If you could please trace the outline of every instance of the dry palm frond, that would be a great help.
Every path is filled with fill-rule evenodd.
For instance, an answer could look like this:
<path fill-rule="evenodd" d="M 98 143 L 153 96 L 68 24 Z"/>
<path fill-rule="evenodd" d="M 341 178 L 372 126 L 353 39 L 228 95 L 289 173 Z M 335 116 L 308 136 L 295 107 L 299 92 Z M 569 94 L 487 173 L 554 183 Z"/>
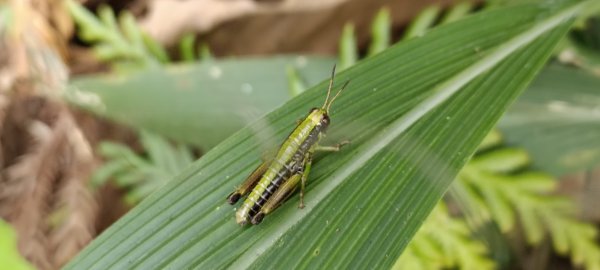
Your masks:
<path fill-rule="evenodd" d="M 48 202 L 60 165 L 55 155 L 65 143 L 64 123 L 59 121 L 54 130 L 42 122 L 34 122 L 31 127 L 31 132 L 36 141 L 32 151 L 21 158 L 19 162 L 7 168 L 7 176 L 0 194 L 0 212 L 15 228 L 19 237 L 19 249 L 26 258 L 40 268 L 45 269 L 52 269 L 53 262 L 47 248 L 47 238 L 45 234 L 48 228 L 45 218 L 48 211 Z"/>
<path fill-rule="evenodd" d="M 96 202 L 85 185 L 93 168 L 94 161 L 91 148 L 76 125 L 69 112 L 63 109 L 52 127 L 39 121 L 32 122 L 30 130 L 35 141 L 29 153 L 20 158 L 18 162 L 8 168 L 6 180 L 0 190 L 0 213 L 15 226 L 19 236 L 19 246 L 21 253 L 38 267 L 44 269 L 54 269 L 63 265 L 86 245 L 95 235 L 94 225 L 97 212 Z"/>
<path fill-rule="evenodd" d="M 54 213 L 58 213 L 58 217 L 49 236 L 51 248 L 54 253 L 54 261 L 56 266 L 62 266 L 92 240 L 95 234 L 94 225 L 97 214 L 97 205 L 92 195 L 85 185 L 94 167 L 94 159 L 91 147 L 69 114 L 62 114 L 67 124 L 67 143 L 60 154 L 61 162 L 61 173 L 63 177 L 60 181 L 55 201 Z"/>
<path fill-rule="evenodd" d="M 10 24 L 4 25 L 0 22 L 0 66 L 0 169 L 0 217 L 10 222 L 17 232 L 19 251 L 39 269 L 56 269 L 63 265 L 86 245 L 95 235 L 95 220 L 98 212 L 95 199 L 87 188 L 87 182 L 94 166 L 94 157 L 90 146 L 67 107 L 59 98 L 66 83 L 68 71 L 62 60 L 66 57 L 65 47 L 72 25 L 61 0 L 32 0 L 28 1 L 10 0 L 8 6 L 12 13 Z"/>

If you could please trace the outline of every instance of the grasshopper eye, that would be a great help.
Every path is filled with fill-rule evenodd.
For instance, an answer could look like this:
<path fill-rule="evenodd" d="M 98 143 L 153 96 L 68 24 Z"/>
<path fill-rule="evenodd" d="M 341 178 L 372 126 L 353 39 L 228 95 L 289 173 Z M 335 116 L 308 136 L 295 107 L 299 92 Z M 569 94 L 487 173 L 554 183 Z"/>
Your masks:
<path fill-rule="evenodd" d="M 330 123 L 330 119 L 328 115 L 326 114 L 324 114 L 323 119 L 321 121 L 323 125 L 328 126 Z"/>

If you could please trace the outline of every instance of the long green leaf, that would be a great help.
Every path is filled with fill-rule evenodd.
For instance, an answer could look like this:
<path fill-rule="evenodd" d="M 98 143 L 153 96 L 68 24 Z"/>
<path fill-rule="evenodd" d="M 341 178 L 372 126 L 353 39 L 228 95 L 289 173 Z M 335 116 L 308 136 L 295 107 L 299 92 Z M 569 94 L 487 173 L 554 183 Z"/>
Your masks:
<path fill-rule="evenodd" d="M 326 80 L 317 85 L 218 145 L 190 168 L 151 196 L 105 232 L 68 265 L 66 269 L 169 269 L 269 268 L 381 268 L 390 267 L 461 168 L 509 104 L 522 90 L 544 63 L 554 46 L 568 28 L 567 20 L 582 8 L 582 4 L 549 8 L 530 5 L 487 12 L 433 30 L 424 36 L 399 44 L 340 73 L 337 78 L 338 83 L 352 78 L 351 85 L 333 106 L 330 142 L 349 137 L 353 144 L 341 152 L 317 157 L 307 186 L 306 209 L 296 210 L 297 197 L 265 219 L 260 226 L 241 228 L 233 221 L 233 208 L 225 203 L 225 197 L 258 163 L 263 143 L 278 143 L 309 108 L 323 103 Z"/>
<path fill-rule="evenodd" d="M 324 74 L 329 74 L 334 61 L 330 58 L 299 57 L 281 57 L 265 59 L 257 59 L 210 61 L 195 65 L 182 65 L 166 69 L 154 69 L 134 74 L 81 77 L 74 80 L 66 93 L 70 102 L 104 116 L 132 126 L 149 130 L 169 137 L 182 142 L 192 143 L 205 149 L 210 149 L 227 137 L 289 99 L 290 95 L 287 90 L 286 69 L 291 65 L 299 72 L 309 85 L 313 85 L 322 80 Z"/>

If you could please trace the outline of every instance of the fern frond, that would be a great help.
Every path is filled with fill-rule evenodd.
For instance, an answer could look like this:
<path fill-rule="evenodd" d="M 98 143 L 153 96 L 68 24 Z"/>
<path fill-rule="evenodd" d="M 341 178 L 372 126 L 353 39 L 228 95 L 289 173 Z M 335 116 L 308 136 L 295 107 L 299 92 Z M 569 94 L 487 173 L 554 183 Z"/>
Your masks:
<path fill-rule="evenodd" d="M 471 233 L 467 224 L 462 218 L 451 217 L 445 204 L 441 201 L 433 211 L 414 237 L 392 269 L 449 269 L 453 268 L 462 269 L 495 269 L 495 264 L 487 255 L 487 249 L 484 244 L 475 240 L 470 237 Z"/>
<path fill-rule="evenodd" d="M 94 50 L 96 54 L 101 60 L 121 63 L 135 67 L 148 67 L 157 65 L 160 60 L 165 60 L 167 53 L 156 42 L 150 41 L 150 38 L 143 33 L 130 13 L 124 12 L 119 16 L 118 20 L 111 8 L 107 6 L 101 6 L 98 11 L 98 17 L 97 17 L 75 1 L 67 0 L 67 5 L 68 9 L 79 28 L 78 35 L 83 40 L 94 44 Z"/>
<path fill-rule="evenodd" d="M 530 163 L 529 155 L 523 150 L 512 148 L 500 148 L 500 149 L 477 155 L 470 162 L 460 173 L 454 188 L 461 190 L 468 190 L 472 192 L 460 192 L 461 196 L 471 197 L 464 201 L 484 201 L 478 207 L 489 213 L 486 217 L 497 224 L 503 233 L 514 231 L 519 223 L 529 245 L 537 245 L 548 235 L 552 240 L 554 249 L 557 253 L 570 256 L 573 263 L 589 269 L 600 269 L 600 246 L 597 242 L 598 230 L 593 226 L 577 219 L 577 206 L 568 198 L 553 194 L 556 190 L 557 180 L 545 173 L 524 170 Z"/>
<path fill-rule="evenodd" d="M 100 144 L 99 152 L 106 160 L 105 164 L 101 167 L 97 169 L 92 177 L 92 184 L 95 186 L 101 186 L 111 181 L 118 186 L 129 190 L 125 196 L 125 201 L 129 204 L 135 204 L 161 186 L 187 166 L 193 162 L 194 158 L 190 149 L 182 145 L 174 146 L 164 138 L 143 130 L 140 134 L 140 140 L 147 156 L 141 156 L 137 154 L 127 146 L 110 142 L 104 142 Z"/>

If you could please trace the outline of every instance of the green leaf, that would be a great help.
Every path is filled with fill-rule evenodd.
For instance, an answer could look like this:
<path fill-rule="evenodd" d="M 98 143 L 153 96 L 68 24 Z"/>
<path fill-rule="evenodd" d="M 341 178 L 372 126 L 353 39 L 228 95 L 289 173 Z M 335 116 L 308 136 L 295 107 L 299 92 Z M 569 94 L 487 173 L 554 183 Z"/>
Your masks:
<path fill-rule="evenodd" d="M 470 162 L 471 164 L 487 171 L 494 172 L 510 172 L 515 171 L 526 166 L 530 162 L 528 153 L 524 150 L 520 149 L 503 148 L 503 149 L 478 156 Z"/>
<path fill-rule="evenodd" d="M 288 82 L 288 89 L 292 97 L 299 95 L 307 89 L 297 70 L 292 66 L 287 66 L 286 70 L 287 74 Z"/>
<path fill-rule="evenodd" d="M 431 6 L 427 8 L 420 12 L 418 16 L 412 22 L 407 29 L 404 34 L 403 39 L 410 39 L 416 37 L 422 36 L 432 27 L 440 12 L 440 8 L 436 5 L 437 6 Z"/>
<path fill-rule="evenodd" d="M 486 247 L 483 243 L 473 239 L 466 223 L 463 219 L 451 217 L 447 208 L 443 202 L 439 202 L 423 225 L 419 230 L 400 258 L 394 265 L 393 269 L 415 269 L 415 267 L 422 269 L 495 269 L 493 261 L 486 256 Z"/>
<path fill-rule="evenodd" d="M 170 59 L 168 54 L 163 46 L 157 41 L 152 38 L 152 37 L 145 33 L 142 33 L 143 38 L 144 40 L 144 44 L 152 55 L 156 58 L 162 63 L 166 63 L 170 62 Z"/>
<path fill-rule="evenodd" d="M 338 69 L 341 71 L 355 64 L 358 60 L 358 48 L 355 35 L 354 25 L 350 23 L 346 23 L 344 27 L 341 38 L 339 44 L 339 65 Z"/>
<path fill-rule="evenodd" d="M 600 101 L 600 78 L 580 70 L 555 65 L 551 65 L 537 78 L 514 106 L 507 113 L 499 125 L 505 136 L 508 143 L 524 147 L 531 155 L 535 166 L 539 169 L 558 176 L 568 173 L 576 172 L 595 167 L 600 161 L 600 113 L 597 108 Z"/>
<path fill-rule="evenodd" d="M 392 22 L 390 12 L 388 8 L 382 8 L 376 15 L 373 21 L 371 28 L 372 35 L 372 39 L 367 55 L 372 56 L 379 53 L 384 50 L 390 46 L 391 34 L 391 28 Z"/>
<path fill-rule="evenodd" d="M 198 50 L 198 54 L 200 59 L 204 61 L 212 61 L 214 57 L 213 57 L 208 44 L 206 43 L 201 43 L 201 44 Z"/>
<path fill-rule="evenodd" d="M 469 14 L 473 8 L 473 4 L 469 2 L 462 2 L 455 5 L 451 6 L 449 10 L 447 11 L 443 17 L 440 22 L 440 24 L 444 24 L 453 22 L 463 18 Z"/>
<path fill-rule="evenodd" d="M 119 122 L 160 134 L 181 142 L 190 143 L 208 150 L 244 126 L 277 107 L 290 98 L 286 76 L 286 70 L 290 65 L 307 85 L 313 85 L 320 81 L 330 73 L 335 60 L 328 58 L 308 58 L 300 56 L 297 57 L 279 57 L 263 59 L 234 59 L 206 62 L 190 65 L 181 65 L 163 69 L 153 69 L 133 74 L 126 74 L 80 77 L 73 81 L 66 93 L 67 101 Z"/>
<path fill-rule="evenodd" d="M 117 161 L 112 161 L 104 163 L 101 167 L 94 171 L 94 173 L 91 178 L 90 183 L 93 187 L 98 187 L 103 185 L 113 176 L 121 173 L 132 166 L 127 160 L 115 160 Z"/>
<path fill-rule="evenodd" d="M 102 142 L 100 146 L 100 152 L 108 161 L 93 174 L 91 183 L 96 186 L 106 183 L 111 178 L 118 186 L 127 189 L 126 201 L 133 204 L 137 202 L 165 183 L 187 167 L 193 162 L 193 156 L 189 148 L 181 145 L 175 147 L 167 140 L 155 134 L 145 131 L 141 131 L 140 136 L 140 141 L 148 157 L 138 156 L 135 152 L 126 146 L 108 142 Z"/>
<path fill-rule="evenodd" d="M 191 62 L 196 61 L 197 56 L 196 58 L 195 39 L 195 34 L 193 33 L 188 33 L 181 38 L 179 45 L 180 56 L 183 61 L 187 62 Z"/>
<path fill-rule="evenodd" d="M 281 71 L 290 65 L 294 66 L 297 75 L 309 86 L 315 83 L 331 70 L 334 60 L 309 57 L 279 57 L 277 58 L 224 60 L 161 70 L 152 70 L 128 76 L 93 76 L 76 78 L 71 84 L 72 88 L 67 92 L 72 103 L 92 110 L 101 115 L 138 127 L 144 128 L 180 141 L 195 144 L 207 150 L 246 124 L 278 106 L 291 96 L 285 91 L 291 81 L 283 79 Z M 505 114 L 499 125 L 509 144 L 523 146 L 531 156 L 535 167 L 557 176 L 593 168 L 600 163 L 600 149 L 596 141 L 600 136 L 600 128 L 595 120 L 595 102 L 600 100 L 600 92 L 595 87 L 600 84 L 600 78 L 579 70 L 554 64 L 544 69 L 528 89 Z M 213 79 L 202 74 L 221 74 L 220 66 L 225 66 L 228 72 L 235 74 L 226 81 Z M 240 90 L 248 85 L 253 86 L 252 97 L 242 101 L 239 97 Z M 241 120 L 239 111 L 235 109 L 225 110 L 219 109 L 232 104 L 246 108 L 250 111 Z M 568 109 L 564 114 L 556 112 L 566 105 Z M 172 104 L 182 104 L 174 112 Z"/>
<path fill-rule="evenodd" d="M 153 46 L 157 45 L 144 40 L 144 36 L 131 13 L 125 11 L 120 15 L 118 25 L 113 11 L 110 7 L 103 5 L 99 8 L 99 13 L 97 17 L 76 1 L 70 0 L 66 0 L 66 5 L 70 13 L 78 27 L 77 33 L 82 40 L 91 43 L 95 43 L 94 51 L 101 60 L 111 61 L 118 67 L 125 68 L 138 67 L 155 67 L 165 56 L 160 56 L 160 52 L 154 47 L 147 48 L 147 44 Z M 155 56 L 158 52 L 158 58 Z"/>
<path fill-rule="evenodd" d="M 494 129 L 489 133 L 486 136 L 479 146 L 477 151 L 484 151 L 497 145 L 499 145 L 502 140 L 502 135 L 498 130 Z"/>
<path fill-rule="evenodd" d="M 17 248 L 17 236 L 12 227 L 2 219 L 0 219 L 0 262 L 2 262 L 2 267 L 5 269 L 24 270 L 35 269 L 32 265 L 21 256 Z"/>
<path fill-rule="evenodd" d="M 515 216 L 518 216 L 527 243 L 531 245 L 539 245 L 546 235 L 551 235 L 555 250 L 561 254 L 568 254 L 575 265 L 581 265 L 588 269 L 597 269 L 600 265 L 600 246 L 594 241 L 598 230 L 592 225 L 578 220 L 575 214 L 577 210 L 571 199 L 556 194 L 557 180 L 543 173 L 523 170 L 528 168 L 529 160 L 525 152 L 519 149 L 502 147 L 478 153 L 462 170 L 452 188 L 454 197 L 466 211 L 467 218 L 474 213 L 478 216 L 470 219 L 473 226 L 478 229 L 488 221 L 493 221 L 505 233 L 513 231 L 515 227 Z M 485 200 L 485 204 L 478 203 Z M 480 214 L 486 212 L 490 214 Z"/>
<path fill-rule="evenodd" d="M 66 269 L 136 268 L 140 269 L 183 268 L 213 269 L 226 268 L 266 268 L 281 265 L 291 268 L 390 268 L 393 263 L 464 164 L 507 107 L 539 70 L 558 41 L 569 27 L 568 19 L 582 8 L 582 4 L 547 8 L 530 5 L 481 13 L 431 31 L 427 35 L 394 46 L 338 74 L 336 88 L 350 78 L 351 85 L 332 107 L 329 143 L 348 137 L 353 143 L 341 152 L 317 157 L 307 187 L 306 208 L 297 210 L 297 195 L 266 219 L 260 226 L 242 228 L 234 223 L 233 207 L 226 204 L 225 197 L 258 163 L 263 143 L 270 145 L 279 143 L 295 125 L 295 120 L 305 115 L 308 109 L 323 102 L 327 80 L 323 81 L 219 144 L 168 184 L 150 196 L 88 246 Z M 478 47 L 480 53 L 474 53 L 473 47 Z M 330 72 L 323 72 L 323 80 Z"/>

